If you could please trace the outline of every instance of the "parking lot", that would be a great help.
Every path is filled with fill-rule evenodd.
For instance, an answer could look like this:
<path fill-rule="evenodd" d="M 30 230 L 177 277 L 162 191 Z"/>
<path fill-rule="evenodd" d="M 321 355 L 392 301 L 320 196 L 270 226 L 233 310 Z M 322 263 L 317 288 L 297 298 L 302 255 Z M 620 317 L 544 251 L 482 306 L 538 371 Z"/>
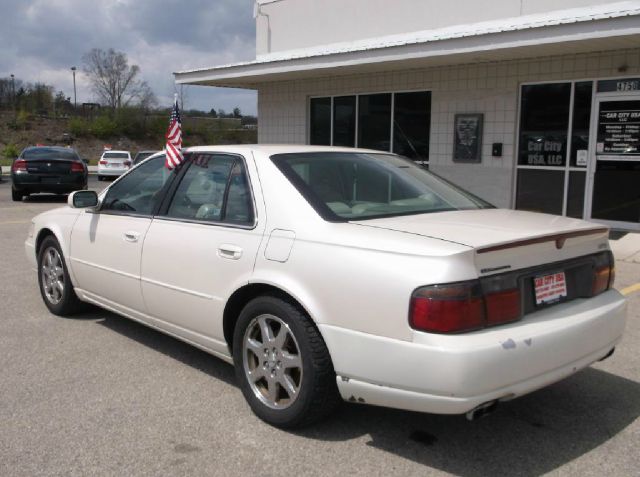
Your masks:
<path fill-rule="evenodd" d="M 0 182 L 0 251 L 2 271 L 0 285 L 0 476 L 66 475 L 412 475 L 539 475 L 547 473 L 588 476 L 640 474 L 640 292 L 630 292 L 627 331 L 614 356 L 557 384 L 501 406 L 487 418 L 469 423 L 463 416 L 435 416 L 346 403 L 329 421 L 303 431 L 285 432 L 266 425 L 252 414 L 234 381 L 233 367 L 181 342 L 106 311 L 96 309 L 68 320 L 50 314 L 40 299 L 35 273 L 29 267 L 22 248 L 31 216 L 64 204 L 65 198 L 34 196 L 19 204 L 10 200 L 10 181 Z M 640 281 L 640 263 L 618 261 L 616 289 L 626 289 Z M 90 188 L 99 189 L 107 185 L 91 177 Z"/>

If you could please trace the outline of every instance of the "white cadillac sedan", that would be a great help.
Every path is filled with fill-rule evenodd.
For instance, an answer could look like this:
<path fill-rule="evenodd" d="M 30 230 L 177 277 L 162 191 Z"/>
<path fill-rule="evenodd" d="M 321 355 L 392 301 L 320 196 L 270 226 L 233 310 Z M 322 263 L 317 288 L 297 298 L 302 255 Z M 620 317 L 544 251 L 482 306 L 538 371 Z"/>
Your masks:
<path fill-rule="evenodd" d="M 69 205 L 34 217 L 26 244 L 26 254 L 36 269 L 43 301 L 53 314 L 70 315 L 85 301 L 140 322 L 199 347 L 235 366 L 239 385 L 252 410 L 263 420 L 280 427 L 304 426 L 329 415 L 340 399 L 422 412 L 481 416 L 498 404 L 557 381 L 610 355 L 621 338 L 625 322 L 625 299 L 613 288 L 614 264 L 605 227 L 580 220 L 527 212 L 498 209 L 399 156 L 374 151 L 342 148 L 273 145 L 197 147 L 186 150 L 184 163 L 173 172 L 165 169 L 163 154 L 152 155 L 101 192 L 79 191 L 69 196 Z"/>

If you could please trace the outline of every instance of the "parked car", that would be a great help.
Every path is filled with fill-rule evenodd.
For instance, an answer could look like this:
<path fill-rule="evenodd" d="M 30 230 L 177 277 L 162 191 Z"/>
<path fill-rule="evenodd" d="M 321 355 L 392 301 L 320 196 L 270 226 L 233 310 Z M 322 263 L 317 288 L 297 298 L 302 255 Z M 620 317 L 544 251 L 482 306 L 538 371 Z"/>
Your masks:
<path fill-rule="evenodd" d="M 428 413 L 482 415 L 497 405 L 562 379 L 610 355 L 621 338 L 625 322 L 625 299 L 613 288 L 614 266 L 606 227 L 577 219 L 497 208 L 399 156 L 369 150 L 308 146 L 217 146 L 186 149 L 185 162 L 173 171 L 166 170 L 164 154 L 153 156 L 99 193 L 84 191 L 70 195 L 67 206 L 35 216 L 26 243 L 26 253 L 37 274 L 43 301 L 52 313 L 65 316 L 77 311 L 82 301 L 96 304 L 197 346 L 234 365 L 240 388 L 253 411 L 266 422 L 282 427 L 304 426 L 328 415 L 340 399 Z"/>
<path fill-rule="evenodd" d="M 135 165 L 141 162 L 148 157 L 160 151 L 144 150 L 146 151 L 140 151 L 135 154 L 133 161 L 133 165 Z"/>
<path fill-rule="evenodd" d="M 18 157 L 13 161 L 11 169 L 12 191 L 12 200 L 21 201 L 23 197 L 36 193 L 46 192 L 50 193 L 63 194 L 87 188 L 88 172 L 86 164 L 73 149 L 65 147 L 45 146 L 35 146 L 25 148 Z"/>
<path fill-rule="evenodd" d="M 97 175 L 98 173 L 98 180 L 101 181 L 108 177 L 117 177 L 128 171 L 131 168 L 132 164 L 131 156 L 129 151 L 121 151 L 109 150 L 103 152 L 99 161 Z"/>

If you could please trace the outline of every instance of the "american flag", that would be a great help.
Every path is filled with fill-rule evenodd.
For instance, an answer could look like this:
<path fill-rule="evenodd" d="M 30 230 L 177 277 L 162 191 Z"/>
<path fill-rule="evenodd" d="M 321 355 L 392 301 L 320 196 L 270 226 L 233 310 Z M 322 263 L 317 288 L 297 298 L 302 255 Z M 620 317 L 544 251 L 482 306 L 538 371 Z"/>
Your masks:
<path fill-rule="evenodd" d="M 184 159 L 182 152 L 182 141 L 181 120 L 178 106 L 177 93 L 174 99 L 174 106 L 170 117 L 170 121 L 166 137 L 166 159 L 165 164 L 168 169 L 171 170 L 178 166 Z"/>

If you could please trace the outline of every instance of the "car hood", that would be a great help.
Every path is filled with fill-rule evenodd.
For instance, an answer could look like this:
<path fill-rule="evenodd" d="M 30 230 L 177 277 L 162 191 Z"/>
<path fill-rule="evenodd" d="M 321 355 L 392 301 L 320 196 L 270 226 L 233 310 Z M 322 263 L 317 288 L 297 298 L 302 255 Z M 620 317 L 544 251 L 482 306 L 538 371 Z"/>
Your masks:
<path fill-rule="evenodd" d="M 605 229 L 600 225 L 591 223 L 583 220 L 545 214 L 505 209 L 478 209 L 403 216 L 355 221 L 350 222 L 362 226 L 391 230 L 439 239 L 475 248 L 479 248 L 527 240 L 534 238 L 597 229 Z"/>

